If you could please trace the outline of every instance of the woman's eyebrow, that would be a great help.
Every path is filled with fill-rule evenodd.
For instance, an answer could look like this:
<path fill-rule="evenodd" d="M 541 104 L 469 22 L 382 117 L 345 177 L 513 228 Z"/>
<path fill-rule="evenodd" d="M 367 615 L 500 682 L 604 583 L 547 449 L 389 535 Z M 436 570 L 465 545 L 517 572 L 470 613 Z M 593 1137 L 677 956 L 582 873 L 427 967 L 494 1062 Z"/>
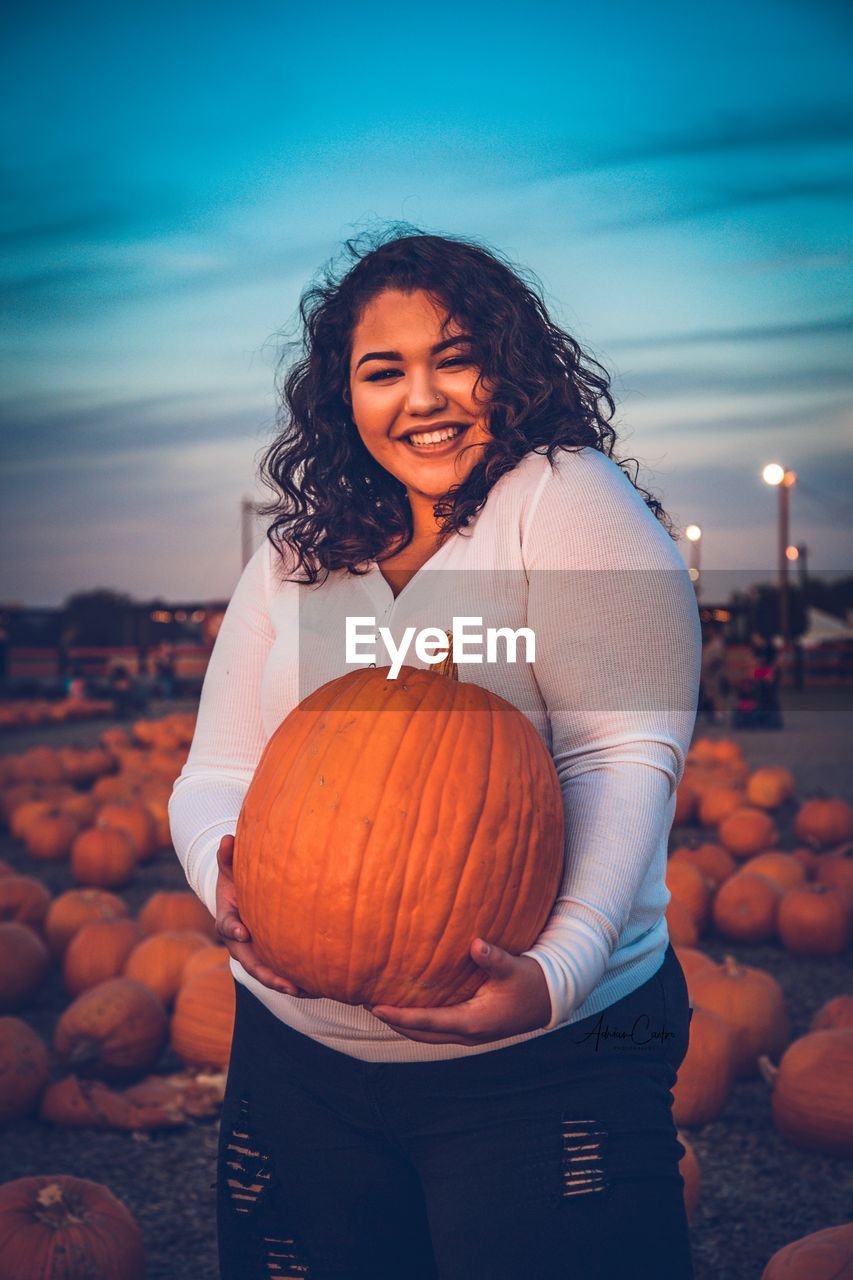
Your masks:
<path fill-rule="evenodd" d="M 356 366 L 356 370 L 365 362 L 371 360 L 380 360 L 403 361 L 403 356 L 397 351 L 368 352 L 360 358 Z M 434 345 L 430 350 L 432 355 L 437 354 L 448 347 L 469 343 L 473 340 L 470 334 L 460 334 Z"/>

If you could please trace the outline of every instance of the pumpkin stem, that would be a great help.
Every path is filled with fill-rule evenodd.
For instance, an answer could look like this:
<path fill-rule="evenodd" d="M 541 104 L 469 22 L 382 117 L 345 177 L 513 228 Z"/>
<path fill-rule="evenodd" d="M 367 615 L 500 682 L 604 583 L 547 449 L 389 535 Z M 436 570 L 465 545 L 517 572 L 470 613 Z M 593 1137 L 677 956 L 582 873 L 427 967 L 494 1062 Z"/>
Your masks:
<path fill-rule="evenodd" d="M 452 657 L 453 651 L 453 640 L 452 631 L 444 630 L 444 634 L 448 641 L 448 654 L 434 667 L 435 671 L 439 674 L 458 681 L 458 668 Z"/>
<path fill-rule="evenodd" d="M 772 1089 L 775 1084 L 776 1078 L 778 1074 L 778 1067 L 773 1064 L 767 1055 L 762 1055 L 756 1060 L 760 1073 L 768 1086 Z"/>
<path fill-rule="evenodd" d="M 724 956 L 723 968 L 728 977 L 740 977 L 742 972 L 741 967 L 734 956 L 728 954 Z"/>

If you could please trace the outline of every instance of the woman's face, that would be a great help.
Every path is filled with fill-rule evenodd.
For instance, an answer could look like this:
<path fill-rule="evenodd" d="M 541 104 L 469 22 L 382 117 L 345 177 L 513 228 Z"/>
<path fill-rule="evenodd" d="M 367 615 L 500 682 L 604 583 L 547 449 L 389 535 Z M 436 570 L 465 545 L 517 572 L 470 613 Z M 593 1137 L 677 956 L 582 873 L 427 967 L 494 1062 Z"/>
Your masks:
<path fill-rule="evenodd" d="M 431 510 L 435 501 L 464 479 L 483 454 L 481 448 L 462 448 L 491 440 L 485 412 L 489 397 L 482 386 L 474 392 L 479 370 L 472 360 L 472 347 L 455 321 L 442 331 L 443 310 L 422 290 L 409 293 L 388 289 L 365 307 L 353 335 L 349 386 L 353 419 L 364 445 L 378 463 L 406 486 L 412 508 L 415 533 L 427 534 L 437 527 Z M 456 428 L 455 439 L 437 444 L 409 442 L 433 431 Z"/>

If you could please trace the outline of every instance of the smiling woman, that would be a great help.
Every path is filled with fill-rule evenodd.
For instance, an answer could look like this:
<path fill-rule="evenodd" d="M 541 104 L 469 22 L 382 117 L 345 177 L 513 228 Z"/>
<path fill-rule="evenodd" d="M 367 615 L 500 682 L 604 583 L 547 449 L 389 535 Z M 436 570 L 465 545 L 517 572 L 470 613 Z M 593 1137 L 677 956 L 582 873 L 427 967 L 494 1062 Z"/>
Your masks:
<path fill-rule="evenodd" d="M 236 1015 L 219 1149 L 219 1236 L 222 1280 L 272 1275 L 426 1280 L 610 1278 L 633 1273 L 638 1257 L 654 1256 L 656 1280 L 690 1280 L 691 1264 L 670 1090 L 687 1045 L 690 1008 L 683 973 L 667 938 L 666 840 L 695 718 L 700 648 L 695 594 L 661 508 L 614 459 L 608 378 L 548 316 L 539 294 L 496 254 L 470 241 L 406 231 L 363 251 L 348 244 L 353 266 L 308 289 L 301 302 L 306 347 L 283 381 L 283 428 L 265 456 L 263 474 L 275 491 L 267 537 L 237 583 L 208 665 L 193 744 L 170 801 L 171 834 L 190 883 L 215 916 L 236 977 Z M 466 925 L 448 946 L 455 960 L 483 972 L 474 994 L 456 1002 L 408 1007 L 351 1004 L 328 979 L 333 953 L 345 972 L 382 963 L 388 937 L 412 943 L 410 968 L 429 969 L 442 947 L 425 941 L 429 921 L 448 937 L 442 904 L 506 892 L 508 919 L 519 896 L 498 855 L 509 836 L 529 855 L 536 811 L 522 752 L 505 747 L 495 720 L 504 705 L 525 715 L 550 753 L 564 817 L 559 892 L 535 870 L 529 881 L 552 908 L 533 944 L 519 954 Z M 257 951 L 234 885 L 234 834 L 253 780 L 285 777 L 273 741 L 311 778 L 280 830 L 263 784 L 256 809 L 264 856 L 237 851 L 238 882 L 245 887 L 270 855 L 261 905 L 280 900 L 300 847 L 304 879 L 285 912 L 274 913 L 274 936 L 312 954 L 315 969 L 275 972 L 257 923 Z M 303 752 L 294 724 L 308 725 L 333 681 L 348 680 L 345 640 L 354 623 L 375 623 L 393 663 L 369 674 L 380 705 L 344 702 L 343 723 L 374 710 L 349 749 L 322 713 L 323 743 Z M 428 648 L 452 627 L 460 709 L 449 714 Z M 654 1032 L 637 1044 L 590 1035 L 603 1013 L 610 1027 L 646 1025 Z M 472 674 L 456 643 L 475 621 L 488 643 Z M 412 684 L 432 689 L 423 739 L 412 733 Z M 458 891 L 447 892 L 452 837 L 465 855 Z M 313 906 L 329 904 L 342 924 L 305 927 Z M 476 714 L 484 689 L 495 695 L 488 718 Z M 301 932 L 284 933 L 305 898 Z M 389 691 L 406 701 L 384 717 Z"/>

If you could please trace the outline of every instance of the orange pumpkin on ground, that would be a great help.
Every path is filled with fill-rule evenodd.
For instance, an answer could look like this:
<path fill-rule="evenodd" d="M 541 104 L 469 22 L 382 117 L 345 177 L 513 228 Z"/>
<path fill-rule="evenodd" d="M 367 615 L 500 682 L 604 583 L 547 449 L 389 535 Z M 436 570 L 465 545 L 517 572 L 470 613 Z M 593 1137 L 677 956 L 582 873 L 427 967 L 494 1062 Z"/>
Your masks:
<path fill-rule="evenodd" d="M 676 789 L 676 802 L 672 826 L 677 827 L 692 822 L 696 814 L 698 797 L 695 791 L 683 780 Z"/>
<path fill-rule="evenodd" d="M 204 904 L 194 893 L 187 891 L 158 891 L 150 896 L 138 913 L 138 921 L 144 934 L 152 934 L 164 931 L 199 931 L 216 943 L 220 941 L 214 920 Z"/>
<path fill-rule="evenodd" d="M 117 828 L 127 833 L 131 840 L 138 862 L 143 863 L 151 860 L 157 851 L 158 843 L 154 818 L 145 805 L 140 803 L 107 802 L 98 811 L 96 825 L 101 828 Z"/>
<path fill-rule="evenodd" d="M 838 1029 L 810 1032 L 796 1040 L 785 1051 L 776 1069 L 766 1056 L 762 1056 L 760 1066 L 763 1077 L 773 1087 L 772 1110 L 774 1124 L 787 1139 L 798 1146 L 840 1156 L 853 1156 L 853 1090 L 849 1087 L 853 1076 L 853 1030 Z"/>
<path fill-rule="evenodd" d="M 260 958 L 307 992 L 353 1004 L 450 1005 L 469 999 L 486 978 L 468 954 L 472 940 L 479 935 L 518 955 L 533 944 L 551 912 L 562 875 L 564 852 L 564 806 L 554 763 L 542 738 L 517 707 L 483 688 L 435 671 L 403 666 L 397 679 L 388 679 L 388 668 L 359 668 L 325 684 L 306 697 L 269 739 L 243 802 L 235 835 L 233 871 L 238 905 Z M 436 814 L 436 822 L 424 823 L 422 814 Z"/>
<path fill-rule="evenodd" d="M 827 1001 L 815 1014 L 810 1025 L 810 1030 L 835 1029 L 853 1029 L 853 994 L 842 994 Z"/>
<path fill-rule="evenodd" d="M 736 1078 L 747 1078 L 757 1074 L 759 1055 L 779 1056 L 789 1039 L 789 1021 L 782 989 L 774 978 L 763 970 L 740 964 L 730 955 L 713 971 L 696 974 L 692 996 L 697 1007 L 709 1009 L 725 1020 L 735 1032 L 735 1062 Z"/>
<path fill-rule="evenodd" d="M 777 851 L 767 851 L 756 855 L 741 864 L 743 870 L 763 875 L 777 885 L 782 892 L 806 883 L 807 877 L 806 869 L 802 862 L 790 854 Z"/>
<path fill-rule="evenodd" d="M 696 948 L 699 938 L 699 932 L 694 918 L 682 902 L 672 899 L 667 906 L 665 912 L 669 940 L 674 947 Z"/>
<path fill-rule="evenodd" d="M 821 883 L 813 883 L 791 889 L 784 894 L 779 905 L 777 924 L 780 939 L 787 950 L 799 956 L 829 956 L 841 954 L 849 945 L 853 928 L 850 905 L 841 891 Z"/>
<path fill-rule="evenodd" d="M 768 766 L 759 769 L 750 775 L 746 785 L 746 794 L 748 803 L 757 807 L 774 811 L 794 796 L 796 788 L 794 776 L 786 768 L 779 766 Z"/>
<path fill-rule="evenodd" d="M 215 967 L 197 973 L 182 984 L 177 996 L 171 1022 L 171 1041 L 173 1049 L 186 1065 L 203 1066 L 224 1070 L 229 1062 L 235 1010 L 235 992 L 233 976 L 228 968 Z"/>
<path fill-rule="evenodd" d="M 707 788 L 700 797 L 698 804 L 697 811 L 700 823 L 704 826 L 717 826 L 732 812 L 742 807 L 746 802 L 743 789 L 721 784 Z"/>
<path fill-rule="evenodd" d="M 25 846 L 30 856 L 41 861 L 57 861 L 68 856 L 72 843 L 79 830 L 79 824 L 71 814 L 64 812 L 55 804 L 28 823 L 24 839 Z"/>
<path fill-rule="evenodd" d="M 123 968 L 124 975 L 142 982 L 153 990 L 167 1006 L 173 1001 L 181 984 L 183 969 L 189 957 L 200 949 L 213 949 L 210 939 L 201 933 L 189 931 L 165 931 L 142 938 L 127 957 Z"/>
<path fill-rule="evenodd" d="M 50 1074 L 48 1050 L 40 1036 L 23 1020 L 13 1017 L 0 1017 L 0 1126 L 25 1117 L 34 1110 L 48 1082 Z"/>
<path fill-rule="evenodd" d="M 137 865 L 137 855 L 130 836 L 125 830 L 113 827 L 93 827 L 79 833 L 71 847 L 71 874 L 78 883 L 107 889 L 123 887 L 133 879 Z"/>
<path fill-rule="evenodd" d="M 51 900 L 50 892 L 40 880 L 28 876 L 13 874 L 0 878 L 0 921 L 13 920 L 29 925 L 38 931 L 42 930 Z"/>
<path fill-rule="evenodd" d="M 737 864 L 730 854 L 720 845 L 705 843 L 695 847 L 681 846 L 675 849 L 670 858 L 671 862 L 685 862 L 694 866 L 717 888 L 737 870 Z"/>
<path fill-rule="evenodd" d="M 143 1240 L 140 1228 L 128 1209 L 103 1184 L 69 1175 L 54 1174 L 21 1178 L 0 1185 L 0 1237 L 3 1253 L 3 1280 L 75 1280 L 84 1276 L 107 1280 L 143 1280 L 145 1268 Z"/>
<path fill-rule="evenodd" d="M 822 856 L 813 849 L 807 846 L 799 846 L 791 851 L 791 856 L 801 863 L 806 872 L 807 878 L 812 879 L 815 875 L 823 860 Z"/>
<path fill-rule="evenodd" d="M 853 845 L 848 844 L 819 858 L 814 877 L 816 882 L 828 885 L 842 892 L 853 911 Z"/>
<path fill-rule="evenodd" d="M 0 1012 L 10 1012 L 21 1008 L 30 1002 L 40 987 L 49 967 L 50 957 L 46 947 L 40 936 L 30 927 L 16 921 L 5 921 L 0 924 Z"/>
<path fill-rule="evenodd" d="M 75 996 L 107 980 L 121 975 L 128 956 L 142 938 L 137 922 L 127 917 L 110 920 L 97 920 L 84 924 L 71 940 L 65 951 L 62 964 L 63 984 L 70 995 Z"/>
<path fill-rule="evenodd" d="M 840 797 L 816 797 L 805 802 L 800 808 L 795 817 L 794 828 L 797 837 L 806 844 L 818 848 L 830 848 L 853 838 L 853 806 Z"/>
<path fill-rule="evenodd" d="M 695 948 L 683 946 L 673 946 L 685 976 L 689 992 L 692 992 L 691 983 L 696 974 L 703 971 L 712 970 L 717 967 L 716 962 L 704 952 Z"/>
<path fill-rule="evenodd" d="M 774 1254 L 762 1273 L 761 1280 L 849 1280 L 853 1275 L 853 1222 L 838 1226 L 832 1227 L 812 1233 L 788 1244 Z"/>
<path fill-rule="evenodd" d="M 127 917 L 130 913 L 127 904 L 115 894 L 96 888 L 69 889 L 51 902 L 45 919 L 44 930 L 49 947 L 54 956 L 61 957 L 74 934 L 85 924 L 100 920 L 109 920 Z"/>
<path fill-rule="evenodd" d="M 212 968 L 230 969 L 230 954 L 225 946 L 210 946 L 193 952 L 185 962 L 181 974 L 180 985 L 184 984 L 197 974 Z"/>
<path fill-rule="evenodd" d="M 754 807 L 744 806 L 733 811 L 723 819 L 718 828 L 718 837 L 721 844 L 736 858 L 745 859 L 763 850 L 771 848 L 778 843 L 779 835 L 773 819 L 763 810 Z"/>
<path fill-rule="evenodd" d="M 79 1074 L 95 1075 L 108 1081 L 123 1081 L 137 1078 L 153 1067 L 163 1050 L 168 1034 L 168 1020 L 162 1001 L 145 985 L 119 976 L 99 984 L 80 995 L 62 1013 L 55 1028 L 54 1050 L 62 1066 Z"/>
<path fill-rule="evenodd" d="M 680 902 L 692 916 L 700 936 L 705 929 L 709 921 L 713 885 L 702 873 L 699 869 L 687 862 L 669 860 L 666 870 L 666 886 L 672 896 L 672 900 Z"/>
<path fill-rule="evenodd" d="M 747 869 L 738 872 L 721 886 L 713 901 L 712 914 L 715 927 L 724 938 L 740 942 L 755 943 L 769 941 L 776 935 L 778 910 L 783 893 L 776 883 Z"/>
<path fill-rule="evenodd" d="M 686 1055 L 678 1069 L 677 1080 L 672 1090 L 673 1100 L 673 1118 L 678 1126 L 700 1127 L 714 1120 L 726 1106 L 734 1084 L 736 1064 L 734 1031 L 721 1017 L 707 1009 L 695 1006 L 690 1024 L 689 1045 Z"/>

